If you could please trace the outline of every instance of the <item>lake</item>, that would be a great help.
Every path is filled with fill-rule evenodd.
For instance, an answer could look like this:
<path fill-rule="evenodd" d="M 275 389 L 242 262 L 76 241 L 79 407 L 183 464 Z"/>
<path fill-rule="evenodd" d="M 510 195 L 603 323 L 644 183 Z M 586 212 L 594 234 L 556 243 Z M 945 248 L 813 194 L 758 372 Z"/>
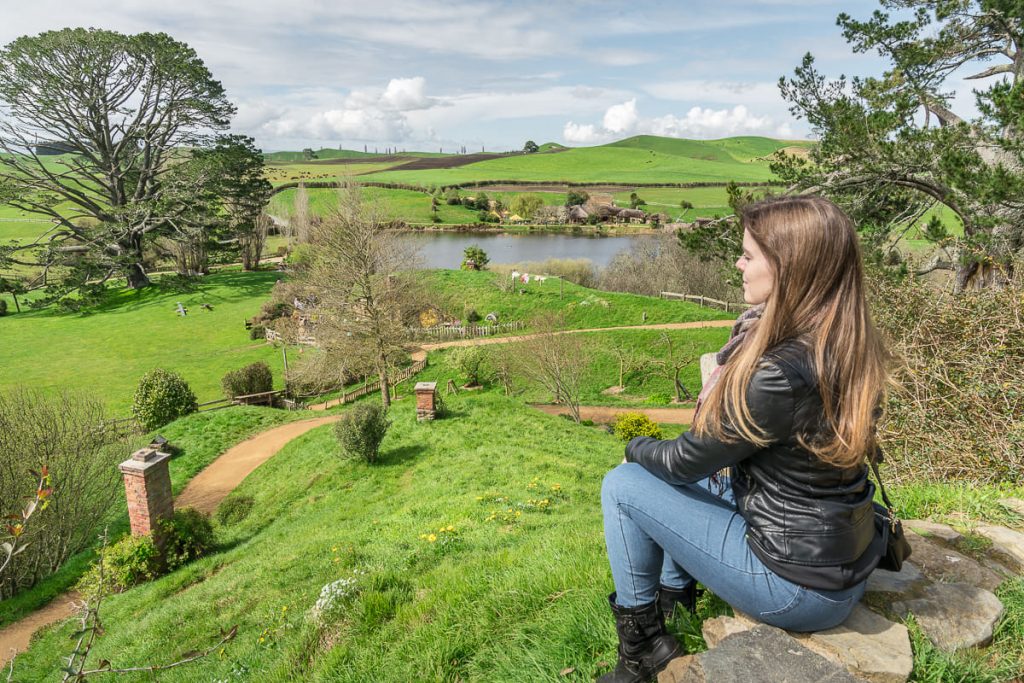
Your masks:
<path fill-rule="evenodd" d="M 639 242 L 657 239 L 656 235 L 610 236 L 600 237 L 596 236 L 543 233 L 539 234 L 516 234 L 449 232 L 405 232 L 403 237 L 420 248 L 426 268 L 458 268 L 463 258 L 463 250 L 469 245 L 477 245 L 487 253 L 491 263 L 516 263 L 528 261 L 541 261 L 551 258 L 569 259 L 584 258 L 590 259 L 596 267 L 605 267 L 620 251 L 632 249 Z"/>

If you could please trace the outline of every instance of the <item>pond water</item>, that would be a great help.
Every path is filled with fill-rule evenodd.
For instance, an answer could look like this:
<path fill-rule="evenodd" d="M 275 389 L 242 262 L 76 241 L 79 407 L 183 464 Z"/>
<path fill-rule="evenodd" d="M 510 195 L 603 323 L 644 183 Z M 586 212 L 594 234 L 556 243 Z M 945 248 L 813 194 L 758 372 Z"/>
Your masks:
<path fill-rule="evenodd" d="M 551 258 L 569 259 L 584 258 L 590 259 L 596 267 L 605 267 L 619 251 L 631 249 L 642 241 L 656 239 L 657 235 L 611 236 L 600 237 L 594 236 L 544 233 L 540 234 L 508 234 L 436 231 L 438 232 L 407 232 L 402 237 L 418 246 L 426 268 L 458 268 L 463 258 L 463 251 L 467 246 L 476 245 L 484 250 L 492 263 L 516 263 L 528 261 L 541 261 Z"/>

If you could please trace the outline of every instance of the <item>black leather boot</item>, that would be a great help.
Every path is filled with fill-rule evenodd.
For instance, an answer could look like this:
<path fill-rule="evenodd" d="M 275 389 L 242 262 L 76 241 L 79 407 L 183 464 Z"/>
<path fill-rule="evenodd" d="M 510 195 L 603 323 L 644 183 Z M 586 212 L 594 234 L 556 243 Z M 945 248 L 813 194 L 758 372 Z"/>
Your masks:
<path fill-rule="evenodd" d="M 615 618 L 619 642 L 617 666 L 613 671 L 600 677 L 597 683 L 647 683 L 673 659 L 684 654 L 678 642 L 666 631 L 663 617 L 658 601 L 632 608 L 621 607 L 615 603 L 616 593 L 609 595 L 610 606 Z"/>
<path fill-rule="evenodd" d="M 666 622 L 671 621 L 676 605 L 680 605 L 692 614 L 696 613 L 696 602 L 698 597 L 704 593 L 696 588 L 696 581 L 692 581 L 689 585 L 682 589 L 678 589 L 660 586 L 658 604 Z"/>

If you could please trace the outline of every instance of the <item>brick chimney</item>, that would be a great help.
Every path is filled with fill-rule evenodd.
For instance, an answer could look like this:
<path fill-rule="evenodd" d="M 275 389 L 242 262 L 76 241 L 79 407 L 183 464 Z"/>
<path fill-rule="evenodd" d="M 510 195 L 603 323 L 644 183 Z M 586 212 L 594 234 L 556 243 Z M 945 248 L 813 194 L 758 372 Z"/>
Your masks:
<path fill-rule="evenodd" d="M 158 525 L 160 520 L 167 519 L 173 515 L 173 503 L 168 462 L 171 457 L 170 453 L 160 451 L 158 445 L 151 445 L 137 451 L 127 460 L 120 464 L 119 469 L 123 473 L 132 536 L 152 535 L 159 548 L 161 542 Z"/>
<path fill-rule="evenodd" d="M 436 382 L 418 382 L 415 386 L 417 421 L 431 420 L 435 419 L 436 413 Z"/>

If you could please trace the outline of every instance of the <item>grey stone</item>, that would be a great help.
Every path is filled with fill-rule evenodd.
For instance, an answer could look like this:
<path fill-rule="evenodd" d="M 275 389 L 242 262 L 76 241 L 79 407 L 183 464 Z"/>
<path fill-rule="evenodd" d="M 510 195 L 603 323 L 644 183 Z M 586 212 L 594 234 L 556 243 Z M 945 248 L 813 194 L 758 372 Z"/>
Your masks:
<path fill-rule="evenodd" d="M 702 625 L 702 634 L 709 649 L 715 647 L 727 636 L 749 630 L 756 627 L 759 623 L 737 611 L 735 617 L 723 616 L 705 620 Z"/>
<path fill-rule="evenodd" d="M 1001 576 L 972 559 L 952 549 L 942 547 L 915 533 L 911 533 L 906 536 L 912 548 L 913 561 L 929 579 L 936 582 L 955 583 L 967 583 L 993 592 L 1003 580 Z"/>
<path fill-rule="evenodd" d="M 937 538 L 946 543 L 955 545 L 962 539 L 962 535 L 950 526 L 943 524 L 922 520 L 904 520 L 902 523 L 905 529 L 909 529 L 922 536 L 932 537 Z"/>
<path fill-rule="evenodd" d="M 1017 498 L 1012 497 L 1000 499 L 997 502 L 1006 509 L 1024 518 L 1024 500 Z"/>
<path fill-rule="evenodd" d="M 991 592 L 971 585 L 960 583 L 945 584 L 940 583 L 926 586 L 918 598 L 893 602 L 892 610 L 901 617 L 912 613 L 924 633 L 936 647 L 948 652 L 963 648 L 985 645 L 991 640 L 994 625 L 1003 614 L 1003 605 Z"/>
<path fill-rule="evenodd" d="M 905 561 L 900 572 L 893 572 L 877 569 L 872 572 L 868 580 L 866 589 L 867 593 L 905 593 L 917 589 L 927 583 L 927 579 L 911 561 Z"/>
<path fill-rule="evenodd" d="M 1004 557 L 997 557 L 1000 561 L 1009 560 L 1009 564 L 1016 564 L 1010 568 L 1019 573 L 1024 569 L 1024 533 L 1001 526 L 983 525 L 976 528 L 977 533 L 993 541 L 991 552 L 997 554 L 1003 554 Z"/>
<path fill-rule="evenodd" d="M 707 683 L 697 655 L 687 655 L 672 660 L 665 669 L 660 672 L 657 678 L 658 683 Z"/>
<path fill-rule="evenodd" d="M 844 667 L 852 674 L 873 683 L 904 683 L 910 675 L 913 664 L 913 655 L 907 628 L 874 613 L 862 605 L 857 605 L 846 622 L 835 628 L 819 632 L 804 634 L 792 634 L 807 648 Z"/>
<path fill-rule="evenodd" d="M 855 677 L 842 667 L 811 651 L 780 629 L 764 625 L 758 625 L 752 629 L 727 636 L 714 648 L 698 655 L 696 664 L 687 662 L 691 678 L 677 678 L 676 681 L 707 681 L 717 683 L 748 683 L 752 681 L 760 681 L 776 683 L 857 683 L 862 680 Z M 698 666 L 700 670 L 699 674 L 692 671 Z"/>

